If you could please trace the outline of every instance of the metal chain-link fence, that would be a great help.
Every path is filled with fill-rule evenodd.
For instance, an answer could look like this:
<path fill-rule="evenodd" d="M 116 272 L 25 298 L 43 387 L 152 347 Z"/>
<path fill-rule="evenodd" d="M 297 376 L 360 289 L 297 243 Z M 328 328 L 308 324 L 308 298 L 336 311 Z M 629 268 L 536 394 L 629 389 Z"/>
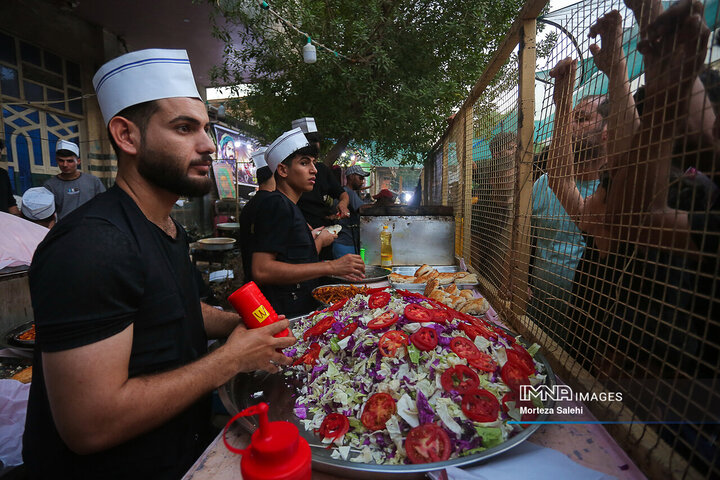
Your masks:
<path fill-rule="evenodd" d="M 714 67 L 720 56 L 713 31 L 718 25 L 718 0 L 669 2 L 635 0 L 585 1 L 538 18 L 546 2 L 528 0 L 485 74 L 478 81 L 425 166 L 425 202 L 454 206 L 456 219 L 456 252 L 481 278 L 481 289 L 511 328 L 541 344 L 554 369 L 576 392 L 621 392 L 623 401 L 590 401 L 587 406 L 650 478 L 719 478 L 720 472 L 719 434 L 720 430 L 720 303 L 718 299 L 718 259 L 720 255 L 720 168 L 716 159 L 720 130 L 715 124 L 720 88 L 720 74 Z"/>

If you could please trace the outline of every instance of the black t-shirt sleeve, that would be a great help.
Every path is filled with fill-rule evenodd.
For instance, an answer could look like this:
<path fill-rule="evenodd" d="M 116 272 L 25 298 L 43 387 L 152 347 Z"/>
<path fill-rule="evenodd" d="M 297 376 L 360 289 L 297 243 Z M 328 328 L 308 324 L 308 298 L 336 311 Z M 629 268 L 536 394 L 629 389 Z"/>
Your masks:
<path fill-rule="evenodd" d="M 83 223 L 51 233 L 50 237 L 36 251 L 29 274 L 31 296 L 37 331 L 37 346 L 44 352 L 60 351 L 90 344 L 102 340 L 118 333 L 132 323 L 144 291 L 145 273 L 136 245 L 127 235 L 111 224 L 101 219 L 87 219 Z"/>
<path fill-rule="evenodd" d="M 288 244 L 288 237 L 293 226 L 293 214 L 291 209 L 279 195 L 271 195 L 265 199 L 258 209 L 255 220 L 255 228 L 254 251 L 281 254 L 287 251 Z"/>

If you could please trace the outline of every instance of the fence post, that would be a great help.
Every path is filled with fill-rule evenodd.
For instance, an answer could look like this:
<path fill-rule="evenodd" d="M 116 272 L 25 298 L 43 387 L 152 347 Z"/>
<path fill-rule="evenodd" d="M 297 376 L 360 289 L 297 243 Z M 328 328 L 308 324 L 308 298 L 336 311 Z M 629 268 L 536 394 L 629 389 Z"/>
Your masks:
<path fill-rule="evenodd" d="M 519 55 L 519 94 L 518 130 L 519 144 L 516 154 L 516 188 L 517 196 L 514 205 L 514 214 L 512 236 L 512 249 L 510 278 L 511 306 L 513 313 L 519 316 L 524 315 L 528 300 L 528 269 L 530 261 L 530 220 L 532 212 L 532 172 L 534 148 L 535 73 L 536 61 L 536 18 L 524 19 L 519 34 L 520 38 Z"/>

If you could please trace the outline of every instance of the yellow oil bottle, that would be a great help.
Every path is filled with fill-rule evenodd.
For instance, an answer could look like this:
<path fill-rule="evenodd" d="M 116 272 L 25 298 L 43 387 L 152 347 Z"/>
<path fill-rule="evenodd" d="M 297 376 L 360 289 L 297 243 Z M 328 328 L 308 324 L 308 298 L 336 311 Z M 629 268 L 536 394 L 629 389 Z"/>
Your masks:
<path fill-rule="evenodd" d="M 389 230 L 387 224 L 383 229 L 380 234 L 381 266 L 387 267 L 392 266 L 393 261 L 392 244 L 392 234 Z"/>

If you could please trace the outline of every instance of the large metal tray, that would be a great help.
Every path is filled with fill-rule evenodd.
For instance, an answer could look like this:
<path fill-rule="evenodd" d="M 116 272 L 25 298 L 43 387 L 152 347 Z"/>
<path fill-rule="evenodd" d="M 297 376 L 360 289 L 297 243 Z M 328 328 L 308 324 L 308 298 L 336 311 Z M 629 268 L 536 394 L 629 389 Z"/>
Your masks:
<path fill-rule="evenodd" d="M 5 333 L 3 337 L 4 343 L 7 346 L 18 349 L 26 349 L 30 350 L 34 349 L 35 340 L 22 340 L 16 337 L 31 328 L 34 322 L 30 321 L 14 327 Z"/>
<path fill-rule="evenodd" d="M 386 268 L 375 265 L 366 265 L 365 272 L 365 278 L 357 281 L 352 281 L 339 277 L 332 276 L 328 278 L 332 278 L 340 283 L 350 283 L 354 284 L 376 282 L 386 280 L 388 276 L 391 272 L 391 270 Z"/>
<path fill-rule="evenodd" d="M 424 292 L 427 283 L 397 283 L 388 279 L 391 286 L 396 289 L 406 290 L 416 292 Z M 409 276 L 414 275 L 417 270 L 421 266 L 400 266 L 391 268 L 393 273 Z M 431 265 L 431 267 L 441 273 L 450 272 L 454 273 L 460 271 L 460 267 L 455 265 Z M 459 289 L 469 289 L 475 287 L 477 283 L 475 284 L 456 284 Z"/>
<path fill-rule="evenodd" d="M 541 424 L 532 424 L 506 442 L 477 454 L 457 458 L 445 461 L 425 464 L 393 465 L 386 465 L 371 463 L 358 463 L 331 457 L 331 450 L 316 436 L 310 431 L 306 431 L 304 426 L 294 415 L 294 404 L 295 392 L 300 385 L 289 384 L 292 380 L 279 373 L 256 372 L 237 375 L 217 391 L 221 400 L 231 416 L 248 407 L 265 401 L 270 407 L 268 414 L 270 421 L 287 421 L 297 426 L 300 434 L 311 444 L 313 468 L 331 474 L 360 479 L 424 479 L 426 472 L 443 469 L 450 466 L 463 467 L 480 463 L 511 449 L 521 443 L 533 434 Z M 552 388 L 557 382 L 554 373 L 546 359 L 539 353 L 534 357 L 542 363 L 546 371 L 546 384 Z M 249 433 L 254 432 L 259 426 L 254 417 L 244 417 L 235 422 Z M 545 421 L 548 415 L 538 415 L 537 421 Z M 544 407 L 554 407 L 554 401 L 547 401 Z M 294 322 L 304 317 L 298 317 L 289 321 Z"/>

